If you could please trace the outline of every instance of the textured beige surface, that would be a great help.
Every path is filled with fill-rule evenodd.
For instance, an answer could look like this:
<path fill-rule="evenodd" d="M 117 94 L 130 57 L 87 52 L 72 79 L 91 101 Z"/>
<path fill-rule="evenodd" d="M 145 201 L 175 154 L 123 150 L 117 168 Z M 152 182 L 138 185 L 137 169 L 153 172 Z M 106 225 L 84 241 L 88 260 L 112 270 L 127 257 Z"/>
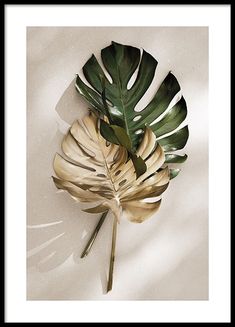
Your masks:
<path fill-rule="evenodd" d="M 207 107 L 208 85 L 208 28 L 188 28 L 182 27 L 172 28 L 126 28 L 36 27 L 27 29 L 27 218 L 28 230 L 27 243 L 28 247 L 27 292 L 27 300 L 200 300 L 208 298 L 208 113 Z M 73 120 L 86 114 L 88 105 L 78 96 L 74 88 L 74 78 L 93 52 L 98 58 L 100 49 L 110 44 L 111 40 L 143 48 L 154 56 L 159 62 L 154 82 L 141 103 L 148 101 L 168 71 L 172 71 L 178 79 L 188 106 L 188 118 L 190 137 L 185 150 L 189 157 L 183 165 L 181 174 L 174 180 L 164 194 L 161 207 L 157 214 L 144 223 L 137 225 L 123 219 L 118 229 L 117 252 L 112 293 L 105 294 L 111 239 L 111 220 L 107 219 L 99 234 L 92 251 L 86 259 L 81 260 L 79 256 L 89 236 L 99 217 L 82 212 L 80 204 L 76 204 L 67 194 L 57 192 L 51 178 L 53 172 L 52 163 L 55 152 L 60 150 L 60 145 L 63 135 Z"/>

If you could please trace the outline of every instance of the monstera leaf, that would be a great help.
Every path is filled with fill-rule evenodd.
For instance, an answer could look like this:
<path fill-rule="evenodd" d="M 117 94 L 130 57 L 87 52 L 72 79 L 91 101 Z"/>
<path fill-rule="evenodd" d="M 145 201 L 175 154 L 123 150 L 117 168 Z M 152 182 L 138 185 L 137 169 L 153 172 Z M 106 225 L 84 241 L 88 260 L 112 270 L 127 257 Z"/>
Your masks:
<path fill-rule="evenodd" d="M 156 142 L 156 138 L 151 129 L 146 128 L 142 141 L 137 150 L 137 155 L 142 157 L 147 167 L 147 171 L 136 179 L 134 166 L 128 156 L 127 150 L 123 147 L 108 142 L 100 135 L 99 124 L 99 119 L 92 114 L 84 117 L 83 122 L 75 121 L 63 141 L 62 148 L 66 158 L 58 154 L 54 158 L 54 167 L 57 177 L 53 177 L 56 187 L 66 191 L 75 199 L 82 202 L 93 203 L 93 207 L 84 210 L 91 213 L 107 212 L 110 208 L 118 222 L 120 219 L 122 209 L 126 217 L 133 222 L 142 222 L 153 214 L 160 206 L 161 200 L 150 201 L 146 201 L 146 199 L 158 197 L 166 190 L 169 182 L 169 172 L 168 167 L 161 169 L 165 159 L 164 151 L 160 145 Z"/>
<path fill-rule="evenodd" d="M 148 89 L 154 77 L 155 71 L 158 63 L 150 54 L 143 50 L 142 57 L 140 50 L 137 48 L 112 42 L 111 45 L 101 50 L 101 56 L 103 64 L 107 72 L 104 72 L 94 55 L 87 61 L 83 68 L 84 75 L 90 86 L 84 83 L 78 75 L 76 81 L 76 89 L 89 103 L 92 109 L 99 113 L 101 117 L 106 116 L 111 126 L 108 130 L 105 121 L 101 121 L 101 133 L 108 140 L 117 144 L 121 144 L 127 148 L 126 143 L 130 147 L 131 153 L 135 153 L 143 137 L 143 134 L 146 126 L 150 127 L 156 136 L 158 141 L 166 154 L 166 163 L 182 163 L 187 159 L 187 155 L 180 156 L 174 152 L 183 148 L 187 142 L 188 136 L 188 126 L 177 129 L 185 119 L 187 114 L 187 108 L 186 103 L 183 97 L 169 110 L 169 105 L 175 96 L 180 90 L 179 84 L 174 75 L 170 72 L 165 78 L 154 96 L 148 105 L 140 111 L 135 111 L 135 107 Z M 128 84 L 134 73 L 138 69 L 137 78 L 129 89 Z M 125 133 L 125 138 L 120 141 L 117 132 Z M 171 177 L 175 177 L 180 170 L 171 170 Z M 106 77 L 107 73 L 110 75 L 111 81 Z"/>
<path fill-rule="evenodd" d="M 112 288 L 115 251 L 117 228 L 117 223 L 120 219 L 122 210 L 130 221 L 139 223 L 145 220 L 158 210 L 161 200 L 157 199 L 168 187 L 170 176 L 168 167 L 161 168 L 165 161 L 165 155 L 163 149 L 156 141 L 156 137 L 150 128 L 145 128 L 145 132 L 141 142 L 136 152 L 136 157 L 142 157 L 148 170 L 136 179 L 135 168 L 126 148 L 122 146 L 107 142 L 100 133 L 100 120 L 93 113 L 84 118 L 82 122 L 75 121 L 63 141 L 62 146 L 66 159 L 57 153 L 54 160 L 54 167 L 57 177 L 52 177 L 57 188 L 68 192 L 75 200 L 87 203 L 92 203 L 94 206 L 83 210 L 90 213 L 103 213 L 95 230 L 82 254 L 81 258 L 87 255 L 104 220 L 109 209 L 112 210 L 114 218 L 109 273 L 107 288 L 108 293 Z"/>

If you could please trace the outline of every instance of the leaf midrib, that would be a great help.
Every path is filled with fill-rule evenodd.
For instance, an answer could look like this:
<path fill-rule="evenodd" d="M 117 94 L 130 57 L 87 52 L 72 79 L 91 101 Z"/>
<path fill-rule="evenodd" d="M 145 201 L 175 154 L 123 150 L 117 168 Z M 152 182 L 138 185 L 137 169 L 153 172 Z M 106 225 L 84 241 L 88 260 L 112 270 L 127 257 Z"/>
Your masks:
<path fill-rule="evenodd" d="M 120 73 L 118 65 L 116 61 L 115 60 L 116 65 L 116 69 L 118 78 L 117 79 L 117 83 L 119 94 L 119 95 L 121 102 L 123 111 L 122 109 L 122 111 L 125 124 L 125 128 L 130 140 L 131 144 L 131 149 L 133 145 L 132 139 L 130 135 L 129 127 L 127 119 L 125 107 L 123 98 L 122 89 L 120 81 L 121 80 L 120 75 Z"/>
<path fill-rule="evenodd" d="M 106 157 L 104 154 L 102 146 L 100 142 L 99 143 L 100 147 L 100 151 L 101 151 L 104 162 L 106 173 L 107 171 L 107 178 L 109 179 L 112 189 L 113 195 L 113 199 L 115 199 L 116 198 L 118 194 L 116 188 L 115 190 L 114 182 L 111 176 L 109 167 L 107 162 Z"/>

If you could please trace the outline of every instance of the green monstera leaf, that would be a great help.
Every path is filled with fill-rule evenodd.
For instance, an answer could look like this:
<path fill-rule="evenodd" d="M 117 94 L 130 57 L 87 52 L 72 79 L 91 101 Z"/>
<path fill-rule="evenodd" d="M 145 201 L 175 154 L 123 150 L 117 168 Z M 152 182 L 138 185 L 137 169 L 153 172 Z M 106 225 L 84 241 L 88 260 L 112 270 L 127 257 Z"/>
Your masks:
<path fill-rule="evenodd" d="M 101 130 L 102 136 L 112 143 L 120 144 L 126 147 L 130 155 L 134 157 L 133 162 L 140 171 L 137 175 L 141 175 L 141 170 L 144 171 L 145 167 L 141 166 L 143 162 L 140 157 L 135 157 L 135 152 L 143 137 L 146 126 L 150 127 L 156 136 L 158 142 L 166 153 L 166 163 L 182 163 L 187 159 L 187 155 L 181 156 L 173 152 L 183 148 L 187 142 L 189 134 L 187 125 L 179 129 L 178 128 L 185 119 L 187 114 L 187 108 L 185 100 L 183 97 L 169 110 L 167 110 L 171 102 L 175 96 L 180 90 L 179 84 L 175 76 L 170 72 L 165 78 L 150 102 L 143 110 L 136 112 L 135 107 L 148 89 L 154 77 L 156 68 L 158 63 L 149 53 L 143 50 L 142 56 L 140 49 L 127 45 L 123 45 L 112 41 L 111 45 L 101 50 L 101 56 L 104 67 L 107 71 L 106 74 L 103 70 L 93 54 L 83 67 L 83 72 L 86 79 L 90 86 L 84 83 L 81 78 L 77 75 L 76 84 L 76 89 L 89 103 L 93 110 L 97 111 L 101 117 L 106 116 L 109 122 L 109 127 L 105 120 L 101 121 Z M 133 84 L 129 89 L 128 82 L 138 68 L 138 74 Z M 171 169 L 171 179 L 178 175 L 180 169 Z M 112 81 L 110 82 L 106 75 L 108 73 Z M 159 118 L 157 122 L 154 121 Z"/>

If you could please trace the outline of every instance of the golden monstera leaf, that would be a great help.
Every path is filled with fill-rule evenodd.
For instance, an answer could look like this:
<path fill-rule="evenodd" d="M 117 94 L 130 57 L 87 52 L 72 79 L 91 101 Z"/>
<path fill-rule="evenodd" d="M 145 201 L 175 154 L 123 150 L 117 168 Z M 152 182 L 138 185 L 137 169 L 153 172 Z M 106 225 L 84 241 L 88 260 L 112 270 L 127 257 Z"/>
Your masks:
<path fill-rule="evenodd" d="M 99 129 L 99 120 L 91 113 L 80 122 L 75 121 L 64 139 L 62 145 L 62 149 L 66 157 L 65 159 L 57 153 L 54 160 L 54 169 L 57 177 L 52 177 L 57 188 L 69 192 L 72 197 L 78 201 L 96 203 L 93 207 L 85 210 L 86 212 L 95 213 L 104 212 L 110 209 L 119 222 L 122 211 L 131 222 L 142 222 L 153 214 L 160 206 L 161 200 L 148 201 L 149 198 L 154 198 L 160 196 L 167 188 L 169 181 L 169 171 L 167 167 L 158 171 L 162 166 L 165 160 L 164 152 L 160 145 L 156 143 L 156 137 L 149 127 L 146 129 L 143 139 L 137 151 L 137 155 L 142 157 L 145 161 L 147 167 L 147 171 L 137 179 L 132 161 L 128 158 L 128 154 L 125 148 L 114 144 L 108 143 L 101 135 Z"/>

